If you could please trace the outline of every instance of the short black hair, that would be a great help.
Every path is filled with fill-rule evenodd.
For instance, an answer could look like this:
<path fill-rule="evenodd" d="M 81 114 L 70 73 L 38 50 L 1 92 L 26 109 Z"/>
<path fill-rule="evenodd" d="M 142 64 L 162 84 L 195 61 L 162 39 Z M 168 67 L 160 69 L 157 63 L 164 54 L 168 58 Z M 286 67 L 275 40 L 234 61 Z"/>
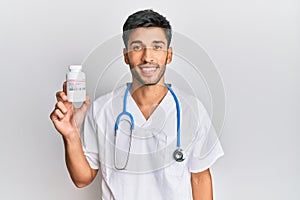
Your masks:
<path fill-rule="evenodd" d="M 122 37 L 126 48 L 127 48 L 127 44 L 129 37 L 130 34 L 133 29 L 141 27 L 159 27 L 163 29 L 164 30 L 167 41 L 167 45 L 169 48 L 171 42 L 172 34 L 171 26 L 169 22 L 165 17 L 158 13 L 150 9 L 145 9 L 147 10 L 142 10 L 134 13 L 128 17 L 123 26 L 123 33 Z"/>

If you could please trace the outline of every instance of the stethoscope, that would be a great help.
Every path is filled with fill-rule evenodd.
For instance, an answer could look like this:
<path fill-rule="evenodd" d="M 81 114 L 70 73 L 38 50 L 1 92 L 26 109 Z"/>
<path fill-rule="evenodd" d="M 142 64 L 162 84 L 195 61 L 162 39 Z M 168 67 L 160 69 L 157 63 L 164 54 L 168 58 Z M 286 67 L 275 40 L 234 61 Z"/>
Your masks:
<path fill-rule="evenodd" d="M 131 146 L 132 140 L 132 132 L 134 128 L 134 119 L 133 115 L 126 110 L 129 90 L 131 88 L 132 84 L 133 83 L 129 83 L 126 89 L 123 101 L 123 110 L 118 116 L 116 120 L 115 126 L 114 149 L 114 165 L 117 170 L 124 170 L 126 167 L 128 163 Z M 122 117 L 123 116 L 128 116 L 130 120 L 130 137 L 129 146 L 125 163 L 123 167 L 118 167 L 116 164 L 116 146 L 117 132 L 119 128 L 119 124 Z M 180 162 L 184 161 L 184 154 L 182 148 L 181 150 L 180 129 L 180 124 L 181 126 L 180 119 L 180 107 L 179 102 L 177 97 L 172 89 L 169 84 L 165 83 L 165 85 L 171 93 L 174 99 L 176 105 L 177 117 L 177 143 L 176 145 L 177 147 L 173 154 L 173 158 L 178 162 Z"/>

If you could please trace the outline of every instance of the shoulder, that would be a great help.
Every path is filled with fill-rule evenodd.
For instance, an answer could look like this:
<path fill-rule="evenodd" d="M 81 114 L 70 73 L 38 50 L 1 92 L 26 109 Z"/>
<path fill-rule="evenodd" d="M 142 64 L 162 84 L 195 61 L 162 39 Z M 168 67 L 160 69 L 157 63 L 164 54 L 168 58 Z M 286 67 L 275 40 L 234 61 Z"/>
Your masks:
<path fill-rule="evenodd" d="M 182 120 L 182 128 L 187 127 L 188 131 L 192 130 L 196 132 L 197 132 L 201 129 L 210 127 L 211 125 L 211 116 L 205 106 L 197 96 L 195 95 L 175 87 L 172 87 L 174 91 L 174 92 L 179 100 Z"/>
<path fill-rule="evenodd" d="M 177 86 L 172 86 L 172 88 L 177 97 L 182 105 L 180 106 L 182 107 L 189 110 L 190 109 L 194 111 L 194 112 L 201 113 L 207 113 L 207 111 L 204 105 L 198 97 L 194 94 L 189 93 L 183 90 L 176 87 Z"/>
<path fill-rule="evenodd" d="M 126 87 L 125 85 L 119 87 L 114 89 L 114 90 L 100 96 L 95 99 L 92 104 L 92 108 L 93 112 L 97 111 L 98 112 L 102 110 L 105 110 L 111 107 L 113 101 L 115 100 L 122 101 L 123 99 L 124 94 Z"/>

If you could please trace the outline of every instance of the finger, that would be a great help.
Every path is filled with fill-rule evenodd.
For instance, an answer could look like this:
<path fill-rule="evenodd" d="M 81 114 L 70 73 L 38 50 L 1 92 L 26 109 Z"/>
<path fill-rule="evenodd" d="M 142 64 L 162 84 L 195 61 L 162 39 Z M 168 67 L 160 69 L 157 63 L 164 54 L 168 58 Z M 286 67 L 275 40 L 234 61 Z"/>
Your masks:
<path fill-rule="evenodd" d="M 68 110 L 64 104 L 64 103 L 60 101 L 56 103 L 56 108 L 60 110 L 63 114 L 66 114 Z"/>
<path fill-rule="evenodd" d="M 66 94 L 65 93 L 65 92 L 60 91 L 56 93 L 57 102 L 58 101 L 64 101 L 62 102 L 68 101 L 68 98 Z"/>
<path fill-rule="evenodd" d="M 60 119 L 58 115 L 59 113 L 58 114 L 57 109 L 53 110 L 53 111 L 50 115 L 50 119 L 52 120 L 54 124 L 58 122 Z M 61 118 L 61 115 L 60 116 Z"/>
<path fill-rule="evenodd" d="M 58 109 L 55 109 L 54 112 L 54 117 L 56 117 L 60 120 L 64 118 L 65 115 Z"/>
<path fill-rule="evenodd" d="M 58 119 L 55 113 L 55 109 L 50 115 L 50 119 L 55 123 L 55 121 L 59 120 Z"/>
<path fill-rule="evenodd" d="M 67 85 L 66 80 L 63 84 L 63 91 L 66 95 L 67 93 Z"/>

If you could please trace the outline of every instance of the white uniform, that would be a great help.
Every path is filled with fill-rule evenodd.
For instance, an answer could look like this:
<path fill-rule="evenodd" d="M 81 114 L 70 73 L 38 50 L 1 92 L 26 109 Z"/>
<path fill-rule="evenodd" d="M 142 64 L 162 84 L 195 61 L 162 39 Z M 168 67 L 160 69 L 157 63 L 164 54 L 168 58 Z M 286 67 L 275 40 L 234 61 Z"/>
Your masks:
<path fill-rule="evenodd" d="M 115 134 L 114 129 L 117 116 L 123 111 L 123 99 L 125 94 L 126 86 L 123 86 L 110 93 L 100 97 L 94 101 L 88 112 L 85 122 L 82 134 L 82 142 L 85 155 L 90 165 L 94 169 L 100 169 L 102 176 L 102 199 L 107 200 L 145 200 L 149 199 L 162 200 L 192 200 L 192 194 L 190 176 L 191 172 L 200 172 L 212 166 L 215 161 L 224 154 L 221 146 L 212 126 L 211 127 L 209 117 L 203 105 L 194 97 L 187 95 L 175 88 L 173 89 L 180 103 L 181 113 L 181 148 L 184 150 L 186 157 L 183 162 L 176 162 L 173 158 L 173 153 L 176 148 L 177 136 L 176 128 L 177 124 L 176 105 L 172 95 L 169 91 L 147 121 L 129 93 L 128 96 L 126 110 L 134 116 L 134 129 L 132 133 L 132 139 L 130 147 L 130 126 L 125 116 L 120 123 L 120 127 L 115 141 Z M 113 166 L 124 167 L 128 157 L 129 159 L 125 170 L 117 170 Z M 129 148 L 131 152 L 127 158 Z"/>

